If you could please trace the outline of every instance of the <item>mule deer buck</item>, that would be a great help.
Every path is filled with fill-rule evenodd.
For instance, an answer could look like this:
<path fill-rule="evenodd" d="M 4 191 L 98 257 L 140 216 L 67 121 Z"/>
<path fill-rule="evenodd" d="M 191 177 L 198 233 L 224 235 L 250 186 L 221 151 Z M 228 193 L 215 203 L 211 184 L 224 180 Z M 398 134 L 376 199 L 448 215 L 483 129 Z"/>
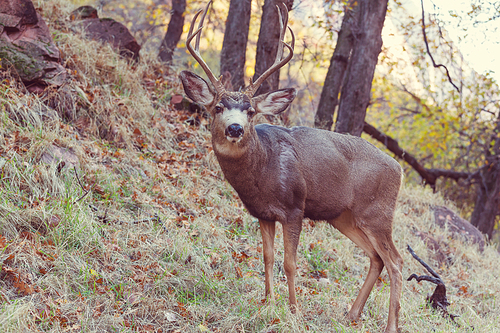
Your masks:
<path fill-rule="evenodd" d="M 295 312 L 298 308 L 295 289 L 296 255 L 303 218 L 325 220 L 358 245 L 370 257 L 370 267 L 365 281 L 348 315 L 351 320 L 358 319 L 372 289 L 384 266 L 387 268 L 391 284 L 388 322 L 385 332 L 397 332 L 402 286 L 402 259 L 392 240 L 392 227 L 394 211 L 402 177 L 402 169 L 396 161 L 365 140 L 358 137 L 305 127 L 286 128 L 266 124 L 254 125 L 256 113 L 276 115 L 284 111 L 297 95 L 294 88 L 282 89 L 254 97 L 257 88 L 273 73 L 290 61 L 293 55 L 294 37 L 292 30 L 288 26 L 293 40 L 289 45 L 283 41 L 289 19 L 286 7 L 278 8 L 281 26 L 277 56 L 273 65 L 255 81 L 241 91 L 235 92 L 226 90 L 221 82 L 223 78 L 216 78 L 199 53 L 199 42 L 205 16 L 209 8 L 210 2 L 204 11 L 200 10 L 193 19 L 187 38 L 187 48 L 203 69 L 212 85 L 199 76 L 188 71 L 181 71 L 180 76 L 185 92 L 192 100 L 205 106 L 212 118 L 211 129 L 213 149 L 226 179 L 236 191 L 251 215 L 258 218 L 262 235 L 265 270 L 265 295 L 273 300 L 273 278 L 275 222 L 279 221 L 283 227 L 284 251 L 284 267 L 287 280 L 291 310 Z M 195 22 L 203 11 L 198 28 L 194 31 Z M 289 54 L 283 58 L 285 46 Z M 191 43 L 196 36 L 194 50 Z"/>

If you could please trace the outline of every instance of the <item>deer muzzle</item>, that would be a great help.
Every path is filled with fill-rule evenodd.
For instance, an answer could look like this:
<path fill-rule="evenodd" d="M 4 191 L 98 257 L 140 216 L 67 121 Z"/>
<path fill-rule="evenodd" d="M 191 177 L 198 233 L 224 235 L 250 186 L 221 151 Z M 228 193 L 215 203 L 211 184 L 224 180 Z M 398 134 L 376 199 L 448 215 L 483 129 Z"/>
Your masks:
<path fill-rule="evenodd" d="M 240 124 L 234 123 L 226 127 L 225 134 L 229 141 L 237 141 L 233 139 L 238 139 L 242 137 L 244 133 L 244 129 L 243 128 Z"/>

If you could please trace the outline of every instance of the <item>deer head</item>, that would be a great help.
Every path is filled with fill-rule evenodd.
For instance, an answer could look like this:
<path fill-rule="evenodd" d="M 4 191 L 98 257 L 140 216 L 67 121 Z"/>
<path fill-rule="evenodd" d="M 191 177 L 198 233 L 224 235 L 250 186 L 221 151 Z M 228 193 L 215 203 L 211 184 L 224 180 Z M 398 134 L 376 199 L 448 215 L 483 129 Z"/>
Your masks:
<path fill-rule="evenodd" d="M 197 12 L 192 21 L 187 39 L 187 48 L 203 69 L 211 83 L 211 85 L 201 77 L 189 71 L 181 71 L 180 76 L 186 94 L 194 101 L 205 106 L 212 117 L 212 124 L 211 133 L 215 136 L 213 141 L 217 142 L 221 151 L 236 148 L 235 145 L 245 141 L 246 133 L 252 131 L 256 114 L 275 115 L 285 111 L 296 95 L 296 91 L 292 88 L 282 89 L 254 97 L 255 93 L 260 85 L 273 73 L 289 62 L 293 55 L 294 43 L 294 36 L 292 30 L 288 27 L 292 37 L 292 41 L 290 45 L 284 42 L 284 36 L 287 28 L 288 14 L 286 6 L 282 3 L 282 10 L 277 6 L 280 15 L 280 38 L 277 55 L 274 64 L 254 82 L 250 81 L 250 84 L 241 91 L 228 91 L 224 88 L 222 75 L 218 80 L 199 53 L 199 47 L 200 35 L 203 28 L 203 23 L 211 2 L 210 1 L 206 8 Z M 202 14 L 198 29 L 193 32 L 195 23 L 201 13 Z M 283 58 L 284 46 L 290 51 L 287 56 Z M 228 142 L 214 139 L 224 137 Z M 196 36 L 194 50 L 191 43 Z"/>

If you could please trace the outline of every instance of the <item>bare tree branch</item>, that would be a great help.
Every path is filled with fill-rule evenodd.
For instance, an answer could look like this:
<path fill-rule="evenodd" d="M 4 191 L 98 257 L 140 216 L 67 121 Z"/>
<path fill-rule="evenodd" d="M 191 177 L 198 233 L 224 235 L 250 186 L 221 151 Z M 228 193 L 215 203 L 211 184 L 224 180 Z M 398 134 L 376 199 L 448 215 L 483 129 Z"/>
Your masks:
<path fill-rule="evenodd" d="M 421 0 L 422 16 L 422 28 L 424 41 L 426 46 L 427 52 L 430 57 L 434 67 L 436 68 L 443 67 L 445 70 L 449 81 L 460 94 L 460 89 L 454 84 L 450 76 L 448 68 L 445 65 L 441 64 L 436 64 L 436 63 L 430 51 L 425 28 L 425 16 L 423 0 Z"/>
<path fill-rule="evenodd" d="M 472 173 L 441 169 L 429 169 L 424 167 L 414 156 L 407 152 L 399 145 L 398 141 L 387 135 L 381 132 L 373 126 L 365 122 L 364 125 L 363 131 L 371 136 L 375 139 L 383 144 L 393 153 L 398 157 L 402 159 L 406 162 L 422 177 L 426 184 L 430 185 L 434 190 L 437 178 L 442 177 L 453 179 L 457 181 L 460 179 L 479 179 L 479 170 Z"/>

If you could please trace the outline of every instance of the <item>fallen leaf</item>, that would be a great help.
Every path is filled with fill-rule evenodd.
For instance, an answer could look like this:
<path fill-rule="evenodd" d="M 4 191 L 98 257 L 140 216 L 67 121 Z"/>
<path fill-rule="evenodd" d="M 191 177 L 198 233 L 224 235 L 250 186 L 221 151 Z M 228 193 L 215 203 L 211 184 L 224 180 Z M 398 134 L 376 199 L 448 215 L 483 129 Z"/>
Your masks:
<path fill-rule="evenodd" d="M 280 323 L 280 319 L 278 318 L 274 318 L 270 321 L 269 325 L 275 325 Z"/>
<path fill-rule="evenodd" d="M 173 104 L 178 104 L 182 102 L 183 100 L 183 96 L 181 95 L 174 95 L 173 97 L 172 95 L 171 102 Z"/>
<path fill-rule="evenodd" d="M 236 273 L 237 278 L 243 278 L 243 274 L 241 270 L 241 268 L 237 267 L 235 267 Z"/>
<path fill-rule="evenodd" d="M 183 317 L 185 318 L 189 317 L 189 313 L 184 304 L 180 302 L 176 302 L 178 303 L 179 314 Z"/>
<path fill-rule="evenodd" d="M 21 238 L 24 238 L 28 240 L 33 241 L 35 239 L 35 235 L 32 233 L 28 231 L 24 231 L 19 234 Z"/>
<path fill-rule="evenodd" d="M 0 248 L 5 248 L 7 246 L 7 242 L 5 237 L 4 236 L 0 234 Z"/>
<path fill-rule="evenodd" d="M 240 263 L 249 258 L 249 254 L 248 256 L 245 252 L 236 253 L 238 252 L 234 252 L 233 251 L 232 256 L 238 263 Z"/>
<path fill-rule="evenodd" d="M 11 281 L 13 286 L 18 290 L 18 292 L 26 296 L 34 293 L 35 289 L 32 285 L 31 278 L 30 280 L 29 276 L 15 269 L 8 267 L 4 265 L 1 270 L 7 274 L 7 280 Z"/>
<path fill-rule="evenodd" d="M 225 278 L 222 272 L 220 271 L 215 273 L 214 272 L 214 277 L 220 281 L 224 280 Z"/>

